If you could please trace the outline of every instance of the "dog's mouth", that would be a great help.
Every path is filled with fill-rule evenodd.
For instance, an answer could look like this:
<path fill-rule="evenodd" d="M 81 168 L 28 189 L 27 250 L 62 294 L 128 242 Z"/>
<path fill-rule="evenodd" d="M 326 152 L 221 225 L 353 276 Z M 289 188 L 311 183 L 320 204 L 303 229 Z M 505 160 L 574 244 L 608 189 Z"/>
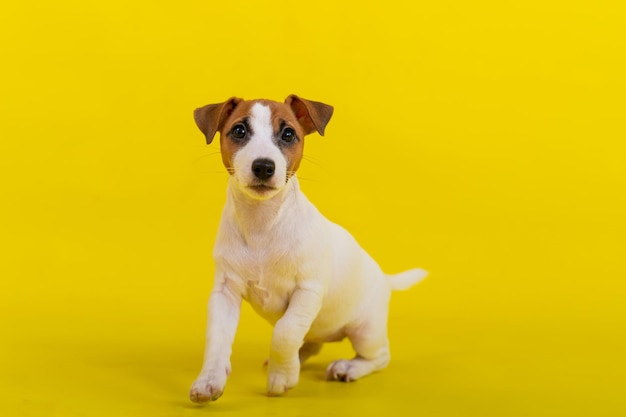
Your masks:
<path fill-rule="evenodd" d="M 259 194 L 264 194 L 269 193 L 276 190 L 276 188 L 265 184 L 253 184 L 248 186 L 248 188 Z"/>

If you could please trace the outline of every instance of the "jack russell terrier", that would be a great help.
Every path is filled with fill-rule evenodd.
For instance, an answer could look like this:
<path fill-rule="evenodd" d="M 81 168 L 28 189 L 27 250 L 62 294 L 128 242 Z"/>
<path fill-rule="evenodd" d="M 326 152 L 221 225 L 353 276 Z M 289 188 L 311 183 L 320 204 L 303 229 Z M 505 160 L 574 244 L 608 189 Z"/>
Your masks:
<path fill-rule="evenodd" d="M 424 270 L 414 269 L 395 275 L 386 275 L 346 230 L 326 219 L 301 191 L 295 174 L 301 162 L 305 135 L 316 132 L 322 136 L 333 112 L 332 106 L 291 95 L 282 103 L 266 100 L 245 100 L 237 98 L 195 109 L 195 122 L 210 144 L 219 131 L 222 160 L 230 176 L 225 204 L 214 247 L 215 279 L 208 306 L 208 322 L 202 370 L 190 390 L 190 399 L 195 402 L 216 401 L 222 394 L 231 369 L 230 358 L 242 300 L 249 302 L 255 311 L 274 326 L 268 363 L 267 393 L 271 396 L 282 395 L 298 383 L 301 363 L 321 350 L 322 344 L 349 338 L 356 353 L 355 359 L 334 361 L 327 369 L 327 379 L 349 382 L 386 367 L 390 359 L 387 332 L 388 306 L 392 289 L 406 289 L 427 276 Z"/>

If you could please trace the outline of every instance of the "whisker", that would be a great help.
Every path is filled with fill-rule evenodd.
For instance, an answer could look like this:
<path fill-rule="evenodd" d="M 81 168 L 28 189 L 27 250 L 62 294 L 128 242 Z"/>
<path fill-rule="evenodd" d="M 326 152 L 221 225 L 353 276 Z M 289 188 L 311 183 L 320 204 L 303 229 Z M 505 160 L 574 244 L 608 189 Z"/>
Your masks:
<path fill-rule="evenodd" d="M 320 180 L 308 177 L 303 177 L 299 175 L 297 175 L 298 180 L 302 180 L 314 182 L 322 182 Z M 288 177 L 291 177 L 295 175 L 297 173 L 294 171 L 288 171 L 287 174 Z"/>
<path fill-rule="evenodd" d="M 313 182 L 320 183 L 324 181 L 316 179 L 313 178 L 297 176 L 298 180 L 301 180 L 309 182 Z"/>
<path fill-rule="evenodd" d="M 198 174 L 223 174 L 228 175 L 228 172 L 227 172 L 223 170 L 210 170 L 206 171 L 199 171 Z"/>
<path fill-rule="evenodd" d="M 194 161 L 193 159 L 193 163 L 196 163 L 205 158 L 221 154 L 221 152 L 220 151 L 217 151 L 209 153 L 199 156 Z"/>
<path fill-rule="evenodd" d="M 310 156 L 303 156 L 303 159 L 312 164 L 323 168 L 326 166 L 318 159 Z"/>

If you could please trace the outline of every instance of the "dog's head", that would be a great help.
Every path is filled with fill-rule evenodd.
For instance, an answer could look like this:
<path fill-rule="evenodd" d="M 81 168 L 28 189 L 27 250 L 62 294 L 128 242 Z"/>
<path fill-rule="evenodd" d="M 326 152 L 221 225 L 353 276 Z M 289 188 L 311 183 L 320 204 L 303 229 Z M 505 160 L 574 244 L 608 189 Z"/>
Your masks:
<path fill-rule="evenodd" d="M 295 173 L 299 166 L 302 157 L 305 135 L 316 132 L 323 136 L 325 128 L 333 113 L 333 107 L 322 103 L 303 99 L 291 94 L 283 103 L 266 100 L 245 100 L 233 97 L 222 103 L 210 104 L 195 110 L 194 115 L 196 123 L 206 137 L 207 144 L 211 143 L 216 132 L 220 132 L 220 144 L 223 163 L 238 185 L 246 194 L 255 199 L 267 199 L 277 194 Z"/>

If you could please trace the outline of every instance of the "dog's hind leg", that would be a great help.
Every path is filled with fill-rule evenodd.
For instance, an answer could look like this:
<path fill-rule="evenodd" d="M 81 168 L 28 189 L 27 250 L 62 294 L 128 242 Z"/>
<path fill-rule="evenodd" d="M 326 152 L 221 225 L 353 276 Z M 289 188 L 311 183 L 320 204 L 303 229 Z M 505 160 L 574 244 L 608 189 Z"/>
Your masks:
<path fill-rule="evenodd" d="M 318 354 L 321 351 L 323 344 L 321 343 L 305 342 L 299 351 L 299 355 L 300 363 L 302 364 L 306 361 L 311 357 Z"/>
<path fill-rule="evenodd" d="M 347 382 L 356 380 L 373 372 L 383 369 L 388 365 L 390 358 L 389 345 L 387 335 L 386 313 L 381 317 L 376 317 L 352 332 L 349 332 L 348 336 L 356 353 L 356 357 L 351 360 L 338 360 L 330 364 L 327 369 L 326 376 L 328 380 L 337 380 Z"/>
<path fill-rule="evenodd" d="M 328 380 L 337 380 L 345 382 L 349 382 L 354 381 L 373 372 L 383 369 L 388 365 L 390 358 L 388 343 L 372 345 L 368 345 L 368 343 L 360 341 L 356 342 L 352 341 L 357 353 L 356 357 L 350 360 L 339 360 L 332 362 L 327 369 L 326 376 Z"/>

